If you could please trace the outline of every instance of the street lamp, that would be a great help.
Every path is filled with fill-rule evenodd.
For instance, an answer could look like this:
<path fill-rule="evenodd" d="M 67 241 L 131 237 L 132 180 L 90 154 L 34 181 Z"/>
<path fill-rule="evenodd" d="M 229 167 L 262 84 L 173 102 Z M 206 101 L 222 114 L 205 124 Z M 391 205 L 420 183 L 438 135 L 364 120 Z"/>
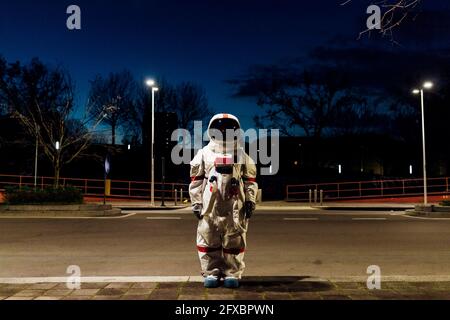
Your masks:
<path fill-rule="evenodd" d="M 152 105 L 151 120 L 152 124 L 151 128 L 152 128 L 151 132 L 152 132 L 151 153 L 151 206 L 155 206 L 154 197 L 154 143 L 155 141 L 154 136 L 155 130 L 154 131 L 155 124 L 154 124 L 155 102 L 155 94 L 159 89 L 156 85 L 155 81 L 151 79 L 150 79 L 146 81 L 146 85 L 151 88 L 152 98 Z"/>
<path fill-rule="evenodd" d="M 424 108 L 424 89 L 430 89 L 433 87 L 433 83 L 429 81 L 425 81 L 427 82 L 424 82 L 421 89 L 415 89 L 411 92 L 416 95 L 420 94 L 421 102 L 421 107 L 422 129 L 422 136 L 423 158 L 423 170 L 424 190 L 424 205 L 427 205 L 428 201 L 427 182 L 426 161 L 426 150 L 425 129 Z"/>

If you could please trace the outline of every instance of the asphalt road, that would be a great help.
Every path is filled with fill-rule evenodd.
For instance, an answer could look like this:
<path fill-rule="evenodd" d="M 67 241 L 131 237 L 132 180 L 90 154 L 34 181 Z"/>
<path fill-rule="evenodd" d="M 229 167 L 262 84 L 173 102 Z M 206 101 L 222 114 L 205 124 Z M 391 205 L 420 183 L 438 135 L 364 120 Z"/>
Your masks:
<path fill-rule="evenodd" d="M 440 221 L 399 216 L 403 212 L 315 211 L 290 211 L 268 212 L 256 212 L 252 220 L 248 237 L 247 264 L 246 275 L 271 276 L 315 276 L 323 278 L 365 276 L 368 265 L 379 265 L 383 275 L 410 276 L 450 275 L 450 220 Z M 94 219 L 0 219 L 0 277 L 27 277 L 66 276 L 67 265 L 79 265 L 83 276 L 171 276 L 200 275 L 195 244 L 196 220 L 190 214 L 183 212 L 135 212 L 131 211 L 129 216 L 120 218 Z"/>

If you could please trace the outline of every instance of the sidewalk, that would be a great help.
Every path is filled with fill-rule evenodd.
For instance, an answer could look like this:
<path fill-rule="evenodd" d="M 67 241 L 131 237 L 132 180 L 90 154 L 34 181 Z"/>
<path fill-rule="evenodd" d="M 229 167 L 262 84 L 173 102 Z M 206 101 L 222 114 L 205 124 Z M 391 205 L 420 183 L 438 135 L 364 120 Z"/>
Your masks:
<path fill-rule="evenodd" d="M 450 300 L 450 282 L 382 282 L 382 290 L 368 290 L 364 282 L 330 282 L 330 281 L 296 277 L 276 277 L 270 278 L 250 277 L 243 280 L 239 289 L 228 289 L 224 288 L 210 289 L 204 289 L 202 282 L 182 282 L 106 283 L 82 283 L 79 290 L 68 289 L 65 283 L 8 284 L 0 284 L 0 300 L 393 300 L 423 299 L 428 300 Z"/>
<path fill-rule="evenodd" d="M 356 203 L 346 202 L 325 202 L 322 206 L 318 205 L 310 204 L 306 202 L 269 201 L 268 201 L 257 204 L 257 210 L 262 211 L 297 211 L 332 210 L 381 210 L 385 211 L 394 210 L 402 210 L 413 209 L 415 205 L 414 203 L 396 203 L 392 202 L 384 203 L 377 203 L 373 202 L 369 203 L 355 202 Z M 165 207 L 160 206 L 160 201 L 157 202 L 155 207 L 152 207 L 149 201 L 112 201 L 106 203 L 114 205 L 112 206 L 124 210 L 174 210 L 190 208 L 190 202 L 182 203 L 178 202 L 176 206 L 173 201 L 166 201 Z"/>

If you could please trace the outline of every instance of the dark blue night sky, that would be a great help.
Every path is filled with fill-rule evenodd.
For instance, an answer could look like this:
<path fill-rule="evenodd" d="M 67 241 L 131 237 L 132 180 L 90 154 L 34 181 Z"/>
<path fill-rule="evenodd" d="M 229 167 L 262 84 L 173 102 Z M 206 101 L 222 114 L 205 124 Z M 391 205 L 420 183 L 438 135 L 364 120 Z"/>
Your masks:
<path fill-rule="evenodd" d="M 252 125 L 252 118 L 258 111 L 254 101 L 231 98 L 232 88 L 224 81 L 242 74 L 250 65 L 272 63 L 282 60 L 304 56 L 312 49 L 338 36 L 356 40 L 358 32 L 364 29 L 366 1 L 358 1 L 342 8 L 339 0 L 317 1 L 286 0 L 282 1 L 252 0 L 210 0 L 178 1 L 174 0 L 82 1 L 28 0 L 1 1 L 0 11 L 0 54 L 10 61 L 16 60 L 27 61 L 36 56 L 48 63 L 63 65 L 72 75 L 76 82 L 80 106 L 85 101 L 89 82 L 96 74 L 103 74 L 129 68 L 139 80 L 148 77 L 163 77 L 174 83 L 185 80 L 195 81 L 204 87 L 213 110 L 232 112 L 239 116 L 246 127 Z M 71 4 L 80 5 L 82 12 L 82 31 L 70 31 L 66 29 L 66 7 Z"/>

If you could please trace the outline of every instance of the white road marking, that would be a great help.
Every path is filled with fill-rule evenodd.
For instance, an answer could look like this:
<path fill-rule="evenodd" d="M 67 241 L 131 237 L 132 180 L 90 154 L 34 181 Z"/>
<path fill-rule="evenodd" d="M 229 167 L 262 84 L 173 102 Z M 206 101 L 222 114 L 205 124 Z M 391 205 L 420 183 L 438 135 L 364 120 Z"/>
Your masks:
<path fill-rule="evenodd" d="M 147 220 L 181 220 L 181 217 L 146 217 Z"/>
<path fill-rule="evenodd" d="M 402 215 L 402 217 L 406 218 L 415 219 L 424 220 L 441 221 L 441 220 L 446 221 L 450 221 L 450 218 L 436 218 L 424 217 L 416 216 L 406 215 Z"/>
<path fill-rule="evenodd" d="M 102 283 L 106 282 L 110 283 L 133 282 L 186 282 L 190 280 L 191 276 L 94 276 L 90 277 L 80 277 L 80 283 L 87 283 L 98 282 Z M 5 284 L 22 284 L 45 283 L 65 283 L 69 278 L 72 282 L 74 279 L 67 277 L 12 277 L 10 278 L 0 278 L 0 283 Z"/>
<path fill-rule="evenodd" d="M 90 217 L 68 217 L 48 216 L 24 216 L 26 215 L 18 216 L 0 216 L 0 219 L 123 219 L 132 216 L 136 215 L 136 213 L 129 213 L 125 215 L 114 216 L 110 216 Z"/>
<path fill-rule="evenodd" d="M 289 221 L 317 221 L 320 219 L 316 218 L 285 218 L 282 220 Z"/>
<path fill-rule="evenodd" d="M 352 218 L 352 220 L 357 221 L 383 221 L 388 219 L 386 218 Z"/>

